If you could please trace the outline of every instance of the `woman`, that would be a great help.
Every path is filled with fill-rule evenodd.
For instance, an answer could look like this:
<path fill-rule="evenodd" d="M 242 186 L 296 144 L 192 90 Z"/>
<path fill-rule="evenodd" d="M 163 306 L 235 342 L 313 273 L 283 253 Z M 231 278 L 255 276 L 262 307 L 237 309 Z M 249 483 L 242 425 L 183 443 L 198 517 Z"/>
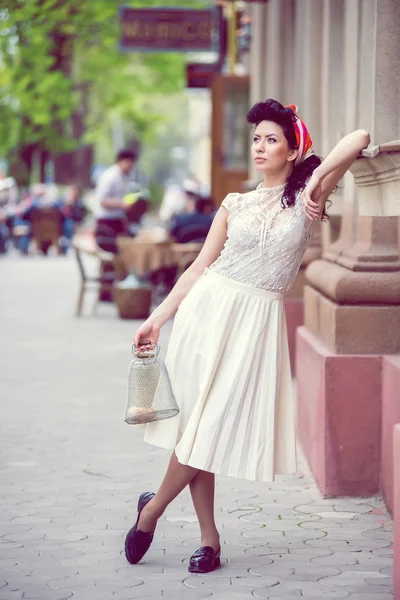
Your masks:
<path fill-rule="evenodd" d="M 127 535 L 125 545 L 126 559 L 133 564 L 139 562 L 149 548 L 157 522 L 170 502 L 188 485 L 201 529 L 201 546 L 190 559 L 189 571 L 207 573 L 220 565 L 220 541 L 214 518 L 214 474 L 220 474 L 260 481 L 271 481 L 276 473 L 294 473 L 296 469 L 295 426 L 283 298 L 296 276 L 316 220 L 325 216 L 325 203 L 337 184 L 362 149 L 368 146 L 370 138 L 366 131 L 358 130 L 344 137 L 323 162 L 315 155 L 310 135 L 295 106 L 285 107 L 272 99 L 255 104 L 246 118 L 255 128 L 251 153 L 256 168 L 265 179 L 253 192 L 228 194 L 218 211 L 200 256 L 181 277 L 167 298 L 138 330 L 135 337 L 136 346 L 145 340 L 158 341 L 161 326 L 177 312 L 167 354 L 166 362 L 180 413 L 171 419 L 146 425 L 145 441 L 174 450 L 164 479 L 157 493 L 144 493 L 139 497 L 137 521 Z"/>

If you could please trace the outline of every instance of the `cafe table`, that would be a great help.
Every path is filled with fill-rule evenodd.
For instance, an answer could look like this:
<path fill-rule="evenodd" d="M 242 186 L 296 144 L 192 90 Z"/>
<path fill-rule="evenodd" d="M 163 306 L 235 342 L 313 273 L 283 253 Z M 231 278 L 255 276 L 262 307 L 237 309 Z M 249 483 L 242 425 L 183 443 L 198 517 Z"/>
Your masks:
<path fill-rule="evenodd" d="M 198 256 L 203 246 L 203 242 L 192 242 L 179 244 L 155 232 L 152 237 L 150 232 L 143 232 L 145 233 L 134 238 L 123 236 L 118 236 L 117 243 L 120 259 L 127 274 L 134 271 L 140 278 L 163 269 L 174 266 L 178 266 L 178 276 L 180 276 L 188 265 Z"/>

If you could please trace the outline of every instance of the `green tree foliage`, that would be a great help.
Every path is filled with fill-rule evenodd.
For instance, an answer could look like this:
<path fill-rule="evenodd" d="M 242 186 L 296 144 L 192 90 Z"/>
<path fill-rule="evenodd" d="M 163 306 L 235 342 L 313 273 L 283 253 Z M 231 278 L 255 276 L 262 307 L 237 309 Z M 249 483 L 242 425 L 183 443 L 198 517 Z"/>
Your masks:
<path fill-rule="evenodd" d="M 163 119 L 161 98 L 166 94 L 172 94 L 184 88 L 184 55 L 176 53 L 145 53 L 123 54 L 118 49 L 119 30 L 117 16 L 120 3 L 114 0 L 0 0 L 0 153 L 15 163 L 18 177 L 24 183 L 29 176 L 35 154 L 42 156 L 72 149 L 81 143 L 107 140 L 110 147 L 110 132 L 116 119 L 123 123 L 130 136 L 147 141 L 153 139 L 158 126 Z M 194 1 L 163 0 L 163 6 L 202 7 L 211 4 L 206 1 Z M 157 7 L 160 3 L 155 0 L 133 0 L 125 3 L 133 7 Z"/>

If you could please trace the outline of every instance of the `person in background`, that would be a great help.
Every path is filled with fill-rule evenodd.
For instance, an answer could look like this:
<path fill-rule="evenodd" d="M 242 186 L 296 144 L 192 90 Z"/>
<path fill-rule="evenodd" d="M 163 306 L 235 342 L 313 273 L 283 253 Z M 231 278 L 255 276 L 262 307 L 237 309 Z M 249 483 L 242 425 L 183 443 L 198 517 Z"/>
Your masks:
<path fill-rule="evenodd" d="M 118 247 L 116 243 L 117 236 L 121 234 L 135 236 L 138 232 L 141 218 L 148 208 L 148 191 L 141 188 L 139 184 L 133 181 L 129 176 L 137 161 L 137 153 L 130 149 L 124 149 L 119 152 L 116 158 L 116 164 L 109 168 L 100 176 L 96 187 L 95 198 L 97 210 L 95 236 L 98 246 L 104 250 L 118 255 Z M 149 285 L 133 271 L 124 279 L 116 284 L 122 289 L 131 289 Z M 105 293 L 101 295 L 101 300 L 111 300 Z"/>
<path fill-rule="evenodd" d="M 31 192 L 13 209 L 12 229 L 19 227 L 23 227 L 26 229 L 26 233 L 18 237 L 16 244 L 18 250 L 23 254 L 29 254 L 29 245 L 31 237 L 31 227 L 29 219 L 31 213 L 34 209 L 51 206 L 46 196 L 46 184 L 34 184 L 31 189 Z"/>
<path fill-rule="evenodd" d="M 0 254 L 7 253 L 7 242 L 10 238 L 10 227 L 12 224 L 12 220 L 11 216 L 16 205 L 18 197 L 18 189 L 15 180 L 10 177 L 5 177 L 4 173 L 0 171 Z"/>
<path fill-rule="evenodd" d="M 130 197 L 132 193 L 132 182 L 128 177 L 135 165 L 137 160 L 137 153 L 131 149 L 123 149 L 117 155 L 115 164 L 109 168 L 100 176 L 97 184 L 95 193 L 96 201 L 96 224 L 95 235 L 98 246 L 104 250 L 117 254 L 118 250 L 116 243 L 116 237 L 120 234 L 124 234 L 129 235 L 128 221 L 126 215 L 126 211 L 129 206 Z M 123 198 L 127 196 L 126 200 Z"/>
<path fill-rule="evenodd" d="M 57 204 L 63 219 L 63 238 L 61 241 L 61 246 L 63 254 L 67 253 L 69 247 L 78 224 L 82 223 L 86 215 L 86 210 L 82 196 L 82 188 L 77 184 L 71 184 L 66 188 L 64 197 Z"/>
<path fill-rule="evenodd" d="M 0 207 L 9 209 L 16 206 L 18 199 L 19 194 L 17 185 L 15 179 L 11 177 L 5 177 L 1 171 L 0 174 Z"/>
<path fill-rule="evenodd" d="M 190 199 L 195 199 L 199 195 L 200 189 L 200 185 L 198 181 L 193 178 L 188 178 L 183 182 L 182 186 L 174 183 L 167 186 L 165 192 L 160 208 L 159 213 L 160 218 L 165 222 L 169 222 L 174 216 L 186 211 L 186 208 Z"/>
<path fill-rule="evenodd" d="M 213 220 L 214 204 L 212 199 L 208 197 L 192 197 L 188 200 L 185 212 L 174 217 L 171 222 L 169 231 L 171 236 L 179 243 L 185 243 L 197 240 L 205 240 L 209 231 Z"/>
<path fill-rule="evenodd" d="M 7 252 L 7 242 L 9 238 L 10 234 L 9 229 L 7 226 L 7 215 L 6 210 L 0 207 L 0 254 L 3 254 Z"/>

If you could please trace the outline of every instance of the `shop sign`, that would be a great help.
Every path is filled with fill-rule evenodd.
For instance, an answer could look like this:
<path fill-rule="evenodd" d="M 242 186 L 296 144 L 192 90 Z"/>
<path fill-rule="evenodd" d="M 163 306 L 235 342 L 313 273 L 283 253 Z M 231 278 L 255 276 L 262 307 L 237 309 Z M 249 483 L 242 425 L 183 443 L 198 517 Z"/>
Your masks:
<path fill-rule="evenodd" d="M 216 14 L 214 10 L 172 9 L 138 9 L 127 7 L 121 7 L 119 15 L 120 25 L 120 50 L 125 51 L 180 51 L 184 52 L 195 51 L 210 51 L 214 49 L 215 42 L 214 23 Z"/>

